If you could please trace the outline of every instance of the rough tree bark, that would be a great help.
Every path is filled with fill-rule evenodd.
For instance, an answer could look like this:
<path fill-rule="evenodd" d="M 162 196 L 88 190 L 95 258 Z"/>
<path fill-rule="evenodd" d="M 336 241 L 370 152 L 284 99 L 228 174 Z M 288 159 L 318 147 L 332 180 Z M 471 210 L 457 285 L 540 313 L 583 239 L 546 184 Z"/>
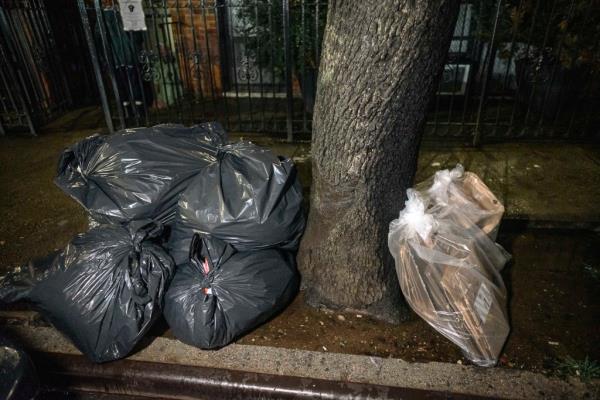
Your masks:
<path fill-rule="evenodd" d="M 398 322 L 406 316 L 392 258 L 387 247 L 388 225 L 403 206 L 406 190 L 412 184 L 416 168 L 417 155 L 427 107 L 438 81 L 448 49 L 459 6 L 459 0 L 330 0 L 320 68 L 313 125 L 311 211 L 299 255 L 299 264 L 309 304 L 359 310 L 389 321 Z"/>

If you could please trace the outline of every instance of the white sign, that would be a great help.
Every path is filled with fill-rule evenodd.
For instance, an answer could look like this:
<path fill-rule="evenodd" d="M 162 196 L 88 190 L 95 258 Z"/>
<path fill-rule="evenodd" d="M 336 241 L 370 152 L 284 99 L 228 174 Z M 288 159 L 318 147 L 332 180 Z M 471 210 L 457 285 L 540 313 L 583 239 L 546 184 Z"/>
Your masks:
<path fill-rule="evenodd" d="M 142 5 L 142 0 L 120 0 L 120 12 L 122 20 L 124 31 L 143 31 L 147 30 L 144 13 Z"/>

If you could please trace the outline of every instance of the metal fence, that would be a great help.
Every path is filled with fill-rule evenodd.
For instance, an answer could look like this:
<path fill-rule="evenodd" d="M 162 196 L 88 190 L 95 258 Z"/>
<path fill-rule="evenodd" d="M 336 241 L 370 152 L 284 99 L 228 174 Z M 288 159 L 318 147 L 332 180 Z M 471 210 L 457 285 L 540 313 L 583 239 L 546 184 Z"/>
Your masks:
<path fill-rule="evenodd" d="M 300 0 L 143 1 L 147 30 L 143 32 L 125 32 L 121 25 L 120 10 L 116 1 L 79 1 L 97 69 L 106 97 L 107 123 L 122 127 L 168 121 L 193 122 L 208 119 L 221 119 L 231 130 L 285 133 L 288 138 L 309 133 L 327 2 Z M 462 6 L 442 79 L 428 119 L 426 136 L 466 139 L 475 142 L 506 138 L 591 138 L 598 133 L 596 72 L 598 31 L 594 28 L 599 22 L 596 0 L 500 1 L 465 2 Z M 585 52 L 593 54 L 585 60 Z"/>
<path fill-rule="evenodd" d="M 486 141 L 521 138 L 530 139 L 556 139 L 587 140 L 600 138 L 599 102 L 600 42 L 600 2 L 596 0 L 494 0 L 463 3 L 438 92 L 432 106 L 426 134 L 431 137 L 452 137 L 471 140 L 474 144 Z"/>
<path fill-rule="evenodd" d="M 108 127 L 114 129 L 166 122 L 192 123 L 207 120 L 220 120 L 232 131 L 257 131 L 301 140 L 310 136 L 312 114 L 327 2 L 322 0 L 141 0 L 146 28 L 142 31 L 125 31 L 121 14 L 133 12 L 137 2 L 125 0 L 77 0 Z M 587 140 L 598 138 L 600 125 L 599 117 L 600 25 L 600 5 L 598 0 L 483 0 L 463 2 L 439 88 L 430 108 L 425 137 L 435 140 L 457 139 L 474 143 L 517 138 Z"/>
<path fill-rule="evenodd" d="M 56 44 L 44 3 L 40 0 L 0 0 L 0 135 L 8 128 L 25 128 L 35 135 L 37 124 L 50 118 L 71 104 L 70 93 L 56 48 Z"/>
<path fill-rule="evenodd" d="M 213 119 L 221 120 L 230 130 L 284 133 L 290 140 L 293 133 L 309 132 L 312 108 L 314 101 L 320 44 L 325 21 L 326 2 L 233 0 L 201 1 L 143 1 L 146 24 L 145 31 L 124 31 L 120 9 L 117 1 L 79 0 L 79 5 L 103 99 L 107 123 L 111 129 L 173 121 L 187 123 Z"/>

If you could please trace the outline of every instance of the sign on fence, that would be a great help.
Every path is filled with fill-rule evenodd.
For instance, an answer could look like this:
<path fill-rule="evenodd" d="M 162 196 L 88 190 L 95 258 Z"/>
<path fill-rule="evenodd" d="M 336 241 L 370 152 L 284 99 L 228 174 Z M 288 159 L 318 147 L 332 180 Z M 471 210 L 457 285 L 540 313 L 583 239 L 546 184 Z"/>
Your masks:
<path fill-rule="evenodd" d="M 147 30 L 144 11 L 143 12 L 142 0 L 121 0 L 120 3 L 121 12 L 120 13 L 122 19 L 123 27 L 124 31 L 145 31 Z"/>

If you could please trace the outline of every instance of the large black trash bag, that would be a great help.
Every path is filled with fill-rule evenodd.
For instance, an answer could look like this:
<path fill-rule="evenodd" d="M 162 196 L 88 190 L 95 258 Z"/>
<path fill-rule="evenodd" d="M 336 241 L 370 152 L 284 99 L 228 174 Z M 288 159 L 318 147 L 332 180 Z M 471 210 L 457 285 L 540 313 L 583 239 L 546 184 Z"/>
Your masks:
<path fill-rule="evenodd" d="M 247 250 L 272 247 L 296 250 L 305 225 L 305 219 L 302 207 L 302 189 L 297 176 L 297 170 L 291 160 L 279 158 L 269 150 L 248 142 L 247 141 L 220 147 L 217 162 L 210 165 L 194 178 L 182 194 L 178 204 L 176 219 L 169 246 L 176 263 L 185 262 L 193 233 L 207 234 L 232 244 L 237 250 Z"/>
<path fill-rule="evenodd" d="M 248 252 L 238 252 L 230 245 L 217 239 L 202 237 L 196 234 L 192 239 L 189 262 L 179 265 L 165 297 L 164 315 L 174 335 L 183 342 L 205 349 L 219 348 L 228 344 L 243 334 L 253 329 L 281 311 L 293 298 L 298 291 L 299 280 L 293 253 L 276 249 L 267 249 Z"/>
<path fill-rule="evenodd" d="M 7 400 L 17 400 L 34 399 L 38 393 L 39 389 L 39 380 L 34 366 L 28 355 L 16 343 L 0 334 L 0 399 Z"/>
<path fill-rule="evenodd" d="M 53 325 L 67 335 L 83 354 L 95 362 L 111 361 L 127 356 L 161 313 L 164 295 L 174 271 L 174 261 L 158 242 L 162 229 L 160 225 L 147 221 L 136 221 L 127 225 L 103 225 L 76 236 L 51 264 L 34 269 L 25 269 L 0 281 L 0 302 L 24 300 L 34 303 L 50 321 Z"/>
<path fill-rule="evenodd" d="M 181 125 L 169 124 L 159 125 L 149 128 L 129 129 L 109 136 L 93 136 L 83 140 L 63 152 L 59 161 L 57 175 L 55 182 L 63 191 L 72 197 L 88 210 L 94 220 L 100 223 L 119 223 L 139 219 L 151 218 L 166 222 L 171 221 L 180 192 L 186 187 L 189 180 L 203 168 L 215 160 L 216 147 L 226 143 L 226 134 L 219 123 L 207 123 L 187 128 Z"/>

